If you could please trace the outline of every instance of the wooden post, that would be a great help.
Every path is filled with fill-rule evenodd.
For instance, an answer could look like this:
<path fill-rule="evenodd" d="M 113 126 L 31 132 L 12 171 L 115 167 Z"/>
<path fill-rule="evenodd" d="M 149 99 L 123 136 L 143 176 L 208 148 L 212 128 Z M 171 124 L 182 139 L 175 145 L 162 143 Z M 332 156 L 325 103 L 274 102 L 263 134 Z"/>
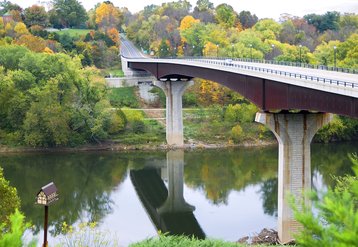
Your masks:
<path fill-rule="evenodd" d="M 43 247 L 47 247 L 48 246 L 47 237 L 48 220 L 48 206 L 45 206 L 45 210 L 44 225 L 44 238 Z"/>

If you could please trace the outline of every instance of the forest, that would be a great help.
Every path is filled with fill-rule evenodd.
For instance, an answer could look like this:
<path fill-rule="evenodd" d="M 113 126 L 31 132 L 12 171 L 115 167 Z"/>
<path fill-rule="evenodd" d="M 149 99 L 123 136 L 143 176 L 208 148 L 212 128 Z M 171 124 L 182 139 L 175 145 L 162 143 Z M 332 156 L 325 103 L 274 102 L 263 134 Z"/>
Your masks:
<path fill-rule="evenodd" d="M 122 107 L 140 107 L 134 90 L 132 97 L 122 91 L 107 88 L 103 77 L 111 73 L 120 75 L 119 34 L 124 33 L 145 53 L 160 57 L 173 57 L 196 56 L 241 58 L 282 62 L 291 62 L 352 69 L 358 69 L 358 15 L 350 13 L 327 12 L 321 15 L 313 13 L 300 17 L 282 13 L 278 21 L 271 19 L 262 19 L 246 10 L 239 11 L 225 3 L 216 6 L 208 0 L 197 0 L 195 7 L 185 0 L 145 6 L 139 13 L 132 13 L 126 8 L 119 8 L 109 1 L 99 3 L 87 12 L 79 0 L 54 0 L 48 9 L 37 4 L 24 9 L 10 1 L 5 0 L 0 2 L 0 74 L 0 141 L 4 145 L 43 147 L 76 146 L 88 143 L 99 143 L 109 139 L 122 141 L 128 137 L 128 142 L 135 145 L 137 141 L 163 142 L 164 130 L 156 123 L 145 121 L 142 113 L 136 114 Z M 198 139 L 209 142 L 216 139 L 222 142 L 240 142 L 271 138 L 265 129 L 252 123 L 256 107 L 236 93 L 211 81 L 196 79 L 195 85 L 186 92 L 183 99 L 184 107 L 191 107 L 199 110 L 195 117 L 185 122 L 185 139 Z M 337 116 L 333 122 L 316 137 L 317 141 L 347 140 L 356 139 L 358 135 L 358 121 Z M 154 88 L 161 100 L 157 105 L 164 107 L 163 93 Z M 213 136 L 206 136 L 203 130 L 209 128 Z M 112 107 L 118 108 L 113 112 Z"/>

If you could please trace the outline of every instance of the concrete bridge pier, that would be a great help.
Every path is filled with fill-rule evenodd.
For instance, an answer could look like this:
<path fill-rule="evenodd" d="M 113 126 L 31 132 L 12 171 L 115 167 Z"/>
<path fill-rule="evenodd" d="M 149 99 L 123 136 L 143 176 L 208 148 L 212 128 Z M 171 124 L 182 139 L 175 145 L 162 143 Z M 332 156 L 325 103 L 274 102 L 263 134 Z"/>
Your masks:
<path fill-rule="evenodd" d="M 185 90 L 192 85 L 193 85 L 193 81 L 174 81 L 168 80 L 166 81 L 155 81 L 154 85 L 162 89 L 166 96 L 166 138 L 169 145 L 183 146 L 184 144 L 183 128 L 182 105 L 182 96 Z"/>
<path fill-rule="evenodd" d="M 181 212 L 181 213 L 186 212 L 193 212 L 196 208 L 185 201 L 183 193 L 184 183 L 184 150 L 178 149 L 180 150 L 172 150 L 167 153 L 167 160 L 168 182 L 168 196 L 165 202 L 158 210 L 158 214 Z"/>
<path fill-rule="evenodd" d="M 298 200 L 303 199 L 308 206 L 310 204 L 309 200 L 303 197 L 303 191 L 311 188 L 311 165 L 310 144 L 317 131 L 323 126 L 332 120 L 333 115 L 325 113 L 257 113 L 255 121 L 266 125 L 275 135 L 279 144 L 278 188 L 278 234 L 281 243 L 287 243 L 293 240 L 293 234 L 299 231 L 300 227 L 299 223 L 294 219 L 292 210 L 288 204 L 287 200 L 289 195 L 293 195 Z"/>

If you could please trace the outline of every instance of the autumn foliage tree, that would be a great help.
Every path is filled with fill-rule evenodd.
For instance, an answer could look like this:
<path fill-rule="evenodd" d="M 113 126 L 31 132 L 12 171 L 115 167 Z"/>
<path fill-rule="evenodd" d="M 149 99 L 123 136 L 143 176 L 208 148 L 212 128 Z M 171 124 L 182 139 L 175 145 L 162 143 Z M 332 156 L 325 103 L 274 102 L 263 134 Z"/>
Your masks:
<path fill-rule="evenodd" d="M 20 36 L 25 34 L 29 34 L 29 31 L 27 29 L 25 24 L 21 22 L 19 22 L 15 25 L 14 30 L 16 34 L 16 36 Z"/>
<path fill-rule="evenodd" d="M 36 25 L 40 26 L 45 27 L 48 25 L 48 15 L 44 7 L 42 6 L 34 5 L 30 7 L 25 9 L 24 14 L 24 18 L 25 24 L 29 27 Z"/>
<path fill-rule="evenodd" d="M 122 20 L 122 14 L 120 10 L 111 3 L 103 2 L 103 3 L 99 5 L 96 9 L 96 17 L 95 21 L 99 28 L 105 31 L 106 31 L 112 28 L 119 28 Z"/>
<path fill-rule="evenodd" d="M 26 47 L 35 52 L 42 52 L 45 50 L 46 46 L 46 41 L 43 39 L 39 37 L 34 36 L 31 34 L 25 34 L 27 35 L 23 35 L 16 40 L 15 43 L 15 44 L 22 45 L 26 46 Z"/>

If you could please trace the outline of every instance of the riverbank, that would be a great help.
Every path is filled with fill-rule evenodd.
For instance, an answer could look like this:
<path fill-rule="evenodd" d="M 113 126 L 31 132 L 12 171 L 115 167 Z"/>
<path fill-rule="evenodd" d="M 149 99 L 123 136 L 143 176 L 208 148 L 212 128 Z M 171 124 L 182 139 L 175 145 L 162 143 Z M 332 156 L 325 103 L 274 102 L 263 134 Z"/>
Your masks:
<path fill-rule="evenodd" d="M 170 145 L 164 143 L 148 144 L 144 144 L 130 145 L 122 144 L 110 141 L 104 142 L 100 144 L 89 144 L 76 147 L 53 147 L 49 148 L 41 147 L 11 147 L 0 145 L 0 153 L 47 153 L 45 152 L 51 153 L 62 152 L 66 153 L 77 152 L 84 152 L 107 151 L 116 151 L 120 152 L 125 151 L 131 151 L 138 150 L 142 151 L 161 150 L 165 150 L 182 149 L 186 150 L 197 149 L 221 149 L 225 148 L 248 147 L 257 147 L 275 145 L 278 143 L 275 141 L 266 141 L 246 142 L 237 144 L 229 143 L 206 143 L 199 141 L 194 141 L 192 140 L 188 143 L 186 143 L 181 147 Z"/>

